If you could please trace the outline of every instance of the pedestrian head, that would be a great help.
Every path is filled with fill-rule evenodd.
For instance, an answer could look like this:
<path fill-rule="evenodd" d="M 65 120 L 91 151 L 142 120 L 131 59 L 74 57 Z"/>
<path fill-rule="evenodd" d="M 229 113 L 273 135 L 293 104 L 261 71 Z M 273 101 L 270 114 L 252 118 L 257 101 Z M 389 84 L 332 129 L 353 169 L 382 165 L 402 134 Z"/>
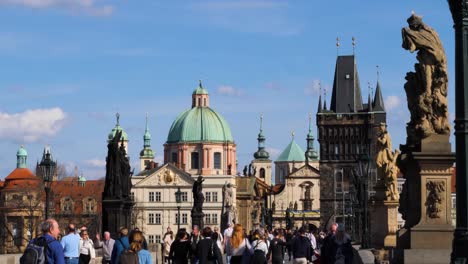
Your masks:
<path fill-rule="evenodd" d="M 130 240 L 131 242 L 130 248 L 133 252 L 137 252 L 141 250 L 143 246 L 144 237 L 141 231 L 133 231 Z"/>
<path fill-rule="evenodd" d="M 218 226 L 215 226 L 214 228 L 214 232 L 219 232 L 219 230 Z"/>
<path fill-rule="evenodd" d="M 57 238 L 60 233 L 60 229 L 56 220 L 52 219 L 48 219 L 42 223 L 41 224 L 41 230 L 43 234 L 48 234 L 55 238 Z"/>
<path fill-rule="evenodd" d="M 207 226 L 205 227 L 204 227 L 202 235 L 204 236 L 202 237 L 211 237 L 213 232 L 212 231 L 211 227 Z"/>
<path fill-rule="evenodd" d="M 171 232 L 171 228 L 169 227 L 167 227 L 167 233 Z"/>
<path fill-rule="evenodd" d="M 106 241 L 110 239 L 110 232 L 106 231 L 104 233 L 104 238 Z"/>
<path fill-rule="evenodd" d="M 123 237 L 128 235 L 128 229 L 124 227 L 120 229 L 120 236 Z"/>
<path fill-rule="evenodd" d="M 83 240 L 87 240 L 89 238 L 88 233 L 89 232 L 85 230 L 85 231 L 80 232 L 81 237 Z"/>
<path fill-rule="evenodd" d="M 180 228 L 176 236 L 176 240 L 183 240 L 187 238 L 187 233 L 185 228 L 181 228 L 181 230 Z"/>
<path fill-rule="evenodd" d="M 67 232 L 70 233 L 68 234 L 75 233 L 76 229 L 75 230 L 75 225 L 72 223 L 70 223 L 67 228 Z"/>
<path fill-rule="evenodd" d="M 194 236 L 198 236 L 200 232 L 198 225 L 194 225 L 192 229 L 192 232 Z"/>
<path fill-rule="evenodd" d="M 338 225 L 337 223 L 333 223 L 330 227 L 330 233 L 335 234 L 337 231 Z"/>
<path fill-rule="evenodd" d="M 239 248 L 239 247 L 244 239 L 244 230 L 241 224 L 236 224 L 233 229 L 232 237 L 230 241 L 231 241 L 231 246 L 234 248 Z"/>

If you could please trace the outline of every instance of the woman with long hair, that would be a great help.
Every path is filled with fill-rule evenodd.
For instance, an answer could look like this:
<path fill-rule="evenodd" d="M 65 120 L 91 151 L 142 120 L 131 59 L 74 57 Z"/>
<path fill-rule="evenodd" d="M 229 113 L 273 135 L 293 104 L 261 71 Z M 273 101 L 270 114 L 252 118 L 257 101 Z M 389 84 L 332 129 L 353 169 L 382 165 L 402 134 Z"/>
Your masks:
<path fill-rule="evenodd" d="M 144 249 L 143 248 L 144 237 L 141 231 L 134 231 L 131 238 L 130 239 L 131 242 L 130 247 L 130 251 L 134 253 L 137 253 L 139 261 L 139 264 L 153 264 L 151 255 L 149 251 Z"/>
<path fill-rule="evenodd" d="M 189 238 L 188 233 L 187 233 L 185 228 L 181 228 L 177 233 L 175 241 L 171 244 L 170 248 L 169 259 L 173 261 L 171 262 L 174 264 L 188 264 L 189 253 L 191 244 Z"/>
<path fill-rule="evenodd" d="M 230 264 L 238 264 L 242 263 L 242 257 L 247 258 L 246 257 L 251 255 L 251 246 L 248 240 L 245 236 L 243 226 L 237 223 L 234 227 L 231 239 L 226 245 L 226 252 L 231 255 Z"/>
<path fill-rule="evenodd" d="M 95 253 L 93 241 L 90 239 L 87 231 L 82 231 L 80 235 L 81 235 L 81 237 L 79 247 L 79 253 L 80 251 L 79 260 L 79 264 L 89 264 L 91 260 L 95 260 Z"/>

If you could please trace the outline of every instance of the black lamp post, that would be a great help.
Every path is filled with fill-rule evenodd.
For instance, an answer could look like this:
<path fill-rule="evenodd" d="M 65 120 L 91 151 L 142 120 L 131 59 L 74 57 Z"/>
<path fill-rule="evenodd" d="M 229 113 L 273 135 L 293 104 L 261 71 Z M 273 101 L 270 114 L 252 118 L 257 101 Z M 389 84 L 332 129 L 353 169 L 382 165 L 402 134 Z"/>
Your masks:
<path fill-rule="evenodd" d="M 369 248 L 369 241 L 368 218 L 368 183 L 369 177 L 370 159 L 368 154 L 361 154 L 358 161 L 360 172 L 359 186 L 360 190 L 360 204 L 362 207 L 362 224 L 361 231 L 362 229 L 361 242 L 361 248 L 365 249 Z"/>
<path fill-rule="evenodd" d="M 178 227 L 178 232 L 180 229 L 180 224 L 181 218 L 180 211 L 181 205 L 180 207 L 182 200 L 181 202 L 181 197 L 182 193 L 180 189 L 180 187 L 179 186 L 176 192 L 175 191 L 175 196 L 177 205 L 178 213 L 177 221 Z"/>
<path fill-rule="evenodd" d="M 468 157 L 467 153 L 468 137 L 468 110 L 467 106 L 468 98 L 468 0 L 448 0 L 454 23 L 455 35 L 455 127 L 456 149 L 456 228 L 454 234 L 451 263 L 468 263 L 468 195 Z"/>
<path fill-rule="evenodd" d="M 46 195 L 45 214 L 45 218 L 48 219 L 49 215 L 49 198 L 50 190 L 53 179 L 52 179 L 54 175 L 56 167 L 56 163 L 51 159 L 51 153 L 47 152 L 44 159 L 39 166 L 41 171 Z"/>

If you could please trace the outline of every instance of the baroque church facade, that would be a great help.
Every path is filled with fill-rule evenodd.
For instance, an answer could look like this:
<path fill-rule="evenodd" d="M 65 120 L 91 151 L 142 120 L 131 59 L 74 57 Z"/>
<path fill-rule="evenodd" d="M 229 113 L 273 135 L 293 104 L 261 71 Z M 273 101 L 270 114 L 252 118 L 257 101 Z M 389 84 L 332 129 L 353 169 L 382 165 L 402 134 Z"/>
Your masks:
<path fill-rule="evenodd" d="M 144 136 L 144 147 L 140 154 L 141 172 L 132 177 L 132 188 L 131 193 L 135 203 L 132 219 L 132 225 L 144 231 L 150 244 L 159 243 L 168 227 L 175 231 L 180 219 L 180 227 L 192 230 L 191 213 L 193 202 L 192 188 L 194 183 L 199 176 L 203 177 L 203 192 L 205 200 L 203 207 L 205 225 L 220 226 L 223 209 L 223 186 L 230 183 L 233 187 L 233 193 L 234 209 L 236 198 L 236 146 L 229 126 L 224 118 L 210 107 L 210 98 L 208 92 L 201 84 L 192 93 L 191 108 L 184 111 L 175 119 L 169 131 L 164 148 L 164 165 L 154 163 L 154 154 L 150 144 L 151 136 L 147 127 Z M 176 194 L 180 190 L 180 202 L 177 203 Z M 178 206 L 180 210 L 180 216 L 178 212 Z"/>

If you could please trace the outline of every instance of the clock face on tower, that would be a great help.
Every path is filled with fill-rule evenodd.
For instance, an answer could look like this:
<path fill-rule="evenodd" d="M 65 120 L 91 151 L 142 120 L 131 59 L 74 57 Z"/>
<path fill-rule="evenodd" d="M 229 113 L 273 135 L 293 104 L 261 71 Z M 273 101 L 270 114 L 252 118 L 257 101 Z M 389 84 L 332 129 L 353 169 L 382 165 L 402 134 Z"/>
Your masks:
<path fill-rule="evenodd" d="M 166 183 L 170 183 L 173 182 L 174 178 L 174 177 L 173 173 L 169 170 L 166 170 L 164 177 Z"/>

